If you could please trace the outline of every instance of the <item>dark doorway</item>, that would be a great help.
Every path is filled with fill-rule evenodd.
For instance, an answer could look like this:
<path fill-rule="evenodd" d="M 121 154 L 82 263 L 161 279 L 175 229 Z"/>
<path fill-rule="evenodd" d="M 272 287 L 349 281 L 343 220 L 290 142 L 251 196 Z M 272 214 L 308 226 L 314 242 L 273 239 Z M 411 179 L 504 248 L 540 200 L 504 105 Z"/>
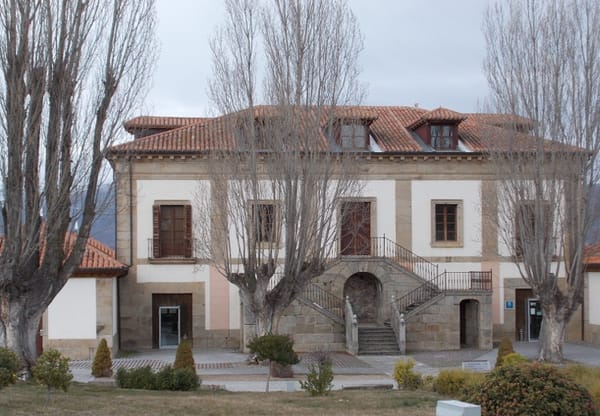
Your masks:
<path fill-rule="evenodd" d="M 193 338 L 192 327 L 192 294 L 152 294 L 152 336 L 153 348 L 167 348 L 176 347 L 182 339 L 188 339 L 191 343 Z"/>
<path fill-rule="evenodd" d="M 540 301 L 536 299 L 527 299 L 528 321 L 528 341 L 536 341 L 539 339 L 542 321 L 543 317 L 542 312 Z"/>
<path fill-rule="evenodd" d="M 341 227 L 340 250 L 341 255 L 371 255 L 371 203 L 367 201 L 347 201 L 342 203 L 341 208 Z"/>
<path fill-rule="evenodd" d="M 479 302 L 475 300 L 461 300 L 460 307 L 460 340 L 461 346 L 468 347 L 478 347 L 479 335 Z"/>
<path fill-rule="evenodd" d="M 36 352 L 37 356 L 40 356 L 43 352 L 43 338 L 42 334 L 43 330 L 43 318 L 40 318 L 38 329 L 36 337 Z"/>
<path fill-rule="evenodd" d="M 515 339 L 521 341 L 525 341 L 529 340 L 528 323 L 529 316 L 528 303 L 528 299 L 534 298 L 532 289 L 528 288 L 524 289 L 515 289 Z"/>
<path fill-rule="evenodd" d="M 358 273 L 351 276 L 346 282 L 344 286 L 344 298 L 348 296 L 354 312 L 359 323 L 375 323 L 377 322 L 380 299 L 381 286 L 379 280 L 371 274 L 367 273 Z"/>

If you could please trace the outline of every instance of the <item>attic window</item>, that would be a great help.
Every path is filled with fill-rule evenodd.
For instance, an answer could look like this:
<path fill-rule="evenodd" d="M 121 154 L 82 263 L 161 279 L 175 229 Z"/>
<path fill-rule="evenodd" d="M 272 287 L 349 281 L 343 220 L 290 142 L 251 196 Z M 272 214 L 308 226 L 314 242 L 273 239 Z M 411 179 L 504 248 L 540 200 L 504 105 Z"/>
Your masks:
<path fill-rule="evenodd" d="M 368 145 L 368 130 L 367 125 L 359 121 L 341 121 L 339 126 L 338 137 L 338 143 L 342 149 L 366 149 Z"/>
<path fill-rule="evenodd" d="M 456 149 L 456 144 L 454 138 L 456 126 L 452 125 L 431 125 L 430 128 L 431 148 L 432 147 L 437 150 L 452 150 Z"/>

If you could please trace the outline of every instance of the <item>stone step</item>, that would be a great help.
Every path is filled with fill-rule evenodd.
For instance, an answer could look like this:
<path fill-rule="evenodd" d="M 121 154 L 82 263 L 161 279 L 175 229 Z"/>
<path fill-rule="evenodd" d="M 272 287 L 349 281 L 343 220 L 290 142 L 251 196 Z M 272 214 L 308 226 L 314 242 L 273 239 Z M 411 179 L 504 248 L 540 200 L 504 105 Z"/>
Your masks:
<path fill-rule="evenodd" d="M 393 329 L 389 326 L 378 326 L 376 327 L 365 327 L 359 328 L 359 354 L 370 355 L 399 355 L 399 350 Z"/>

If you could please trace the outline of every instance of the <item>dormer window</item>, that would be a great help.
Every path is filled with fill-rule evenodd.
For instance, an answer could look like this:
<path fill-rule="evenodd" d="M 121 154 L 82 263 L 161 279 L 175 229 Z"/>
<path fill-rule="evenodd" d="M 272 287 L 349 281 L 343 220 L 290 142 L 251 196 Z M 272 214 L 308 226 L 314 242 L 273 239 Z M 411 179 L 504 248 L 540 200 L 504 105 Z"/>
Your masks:
<path fill-rule="evenodd" d="M 452 125 L 430 125 L 430 131 L 431 147 L 437 150 L 454 150 L 456 147 L 454 139 L 454 133 L 456 126 Z"/>
<path fill-rule="evenodd" d="M 338 143 L 342 149 L 349 150 L 366 149 L 368 146 L 368 129 L 367 125 L 359 121 L 341 121 L 339 126 L 338 137 Z"/>

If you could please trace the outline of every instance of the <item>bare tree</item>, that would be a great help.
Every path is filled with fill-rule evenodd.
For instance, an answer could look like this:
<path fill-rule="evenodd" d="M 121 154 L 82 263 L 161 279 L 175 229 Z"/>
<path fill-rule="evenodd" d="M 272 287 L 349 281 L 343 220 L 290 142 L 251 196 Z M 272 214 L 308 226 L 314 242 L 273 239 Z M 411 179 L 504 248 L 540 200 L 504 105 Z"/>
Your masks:
<path fill-rule="evenodd" d="M 274 0 L 264 4 L 250 0 L 228 0 L 226 4 L 228 17 L 227 24 L 212 40 L 214 78 L 210 85 L 210 94 L 223 119 L 230 146 L 210 159 L 210 191 L 200 192 L 199 206 L 214 213 L 209 229 L 201 225 L 198 234 L 211 250 L 206 254 L 225 277 L 239 287 L 248 321 L 255 323 L 255 332 L 246 336 L 275 332 L 278 318 L 311 280 L 323 272 L 327 259 L 335 254 L 339 222 L 338 206 L 340 198 L 356 195 L 360 187 L 353 163 L 347 163 L 348 156 L 332 138 L 340 130 L 339 120 L 356 123 L 357 132 L 366 117 L 348 112 L 337 105 L 360 101 L 362 89 L 357 80 L 357 58 L 362 48 L 362 38 L 355 18 L 343 0 Z M 264 106 L 255 106 L 261 90 Z M 257 87 L 257 79 L 263 79 L 261 88 Z"/>
<path fill-rule="evenodd" d="M 555 362 L 562 361 L 562 350 L 568 322 L 583 300 L 584 268 L 582 261 L 585 239 L 591 223 L 590 188 L 598 179 L 597 160 L 600 142 L 600 3 L 593 0 L 511 0 L 489 8 L 485 17 L 484 29 L 487 45 L 485 69 L 492 94 L 494 110 L 524 118 L 513 117 L 514 134 L 506 136 L 490 130 L 490 140 L 497 144 L 490 155 L 498 172 L 498 227 L 500 235 L 525 281 L 539 298 L 543 313 L 538 359 Z"/>
<path fill-rule="evenodd" d="M 85 0 L 63 1 L 1 0 L 0 5 L 0 58 L 3 82 L 0 86 L 0 160 L 4 245 L 0 257 L 0 345 L 13 349 L 29 367 L 36 361 L 35 338 L 41 316 L 71 274 L 80 264 L 97 208 L 97 188 L 102 183 L 104 151 L 117 137 L 122 121 L 140 101 L 154 62 L 154 0 Z M 72 204 L 73 194 L 82 198 L 82 209 L 75 210 Z"/>

